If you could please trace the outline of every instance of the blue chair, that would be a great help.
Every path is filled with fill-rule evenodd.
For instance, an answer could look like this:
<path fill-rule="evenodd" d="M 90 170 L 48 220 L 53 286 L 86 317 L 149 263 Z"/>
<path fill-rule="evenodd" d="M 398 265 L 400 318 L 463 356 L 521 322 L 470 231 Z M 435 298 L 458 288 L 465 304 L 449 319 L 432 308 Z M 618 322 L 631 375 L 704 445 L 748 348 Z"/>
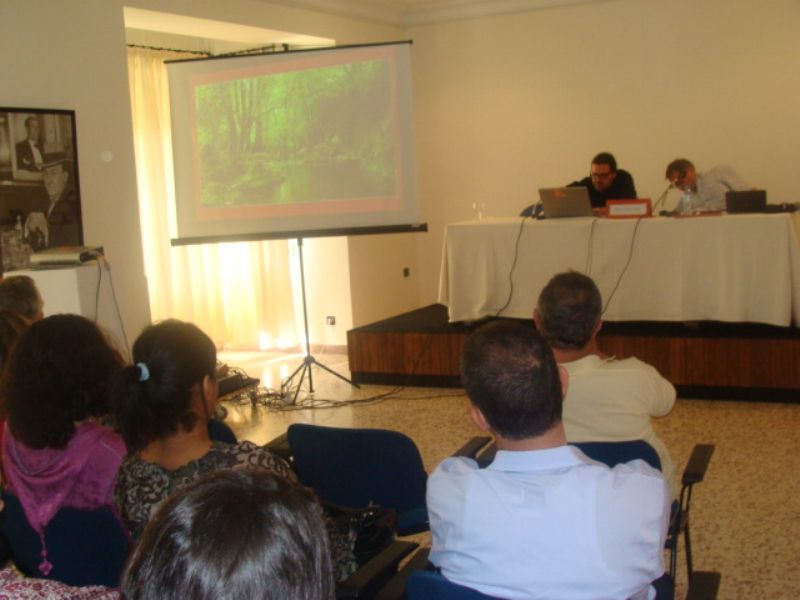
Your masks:
<path fill-rule="evenodd" d="M 131 537 L 111 509 L 83 510 L 67 507 L 60 508 L 45 530 L 45 539 L 48 560 L 53 566 L 47 576 L 38 570 L 42 560 L 40 536 L 29 525 L 22 506 L 16 496 L 8 490 L 3 490 L 2 495 L 5 507 L 0 518 L 0 532 L 8 542 L 13 560 L 20 571 L 29 576 L 56 580 L 73 586 L 98 585 L 117 587 L 131 546 Z"/>
<path fill-rule="evenodd" d="M 408 600 L 500 600 L 495 597 L 484 594 L 474 589 L 457 584 L 448 580 L 442 575 L 432 570 L 417 570 L 408 575 L 405 581 L 406 596 Z M 674 581 L 667 573 L 652 583 L 656 596 L 656 600 L 674 600 Z"/>
<path fill-rule="evenodd" d="M 633 441 L 609 442 L 571 442 L 570 444 L 577 447 L 592 459 L 612 467 L 618 464 L 629 462 L 636 459 L 642 459 L 653 468 L 661 470 L 661 461 L 655 449 L 647 442 L 643 440 L 631 440 Z"/>
<path fill-rule="evenodd" d="M 666 546 L 670 553 L 670 563 L 669 574 L 674 580 L 677 569 L 677 555 L 679 539 L 683 536 L 686 559 L 688 581 L 692 582 L 697 576 L 705 580 L 717 578 L 717 586 L 719 582 L 719 574 L 714 572 L 694 572 L 689 524 L 690 504 L 694 484 L 702 482 L 716 446 L 709 444 L 696 444 L 682 475 L 682 486 L 679 498 L 673 505 Z M 641 458 L 654 468 L 661 469 L 661 462 L 655 449 L 648 443 L 641 440 L 614 442 L 575 442 L 571 443 L 592 459 L 612 467 L 618 464 Z M 491 444 L 477 458 L 479 465 L 484 468 L 491 463 L 497 450 L 495 444 Z"/>
<path fill-rule="evenodd" d="M 419 570 L 409 575 L 406 581 L 406 593 L 408 600 L 493 600 L 494 597 L 486 595 L 474 589 L 451 582 L 437 572 L 429 570 Z"/>
<path fill-rule="evenodd" d="M 236 444 L 238 441 L 236 436 L 230 427 L 223 421 L 216 418 L 209 419 L 208 426 L 207 426 L 210 439 L 213 441 L 223 442 L 229 444 Z"/>
<path fill-rule="evenodd" d="M 571 442 L 570 444 L 580 449 L 588 457 L 596 461 L 601 462 L 611 467 L 621 463 L 629 462 L 636 459 L 641 459 L 654 468 L 661 470 L 661 461 L 656 451 L 650 444 L 643 440 L 634 440 L 618 442 Z M 476 458 L 479 464 L 483 469 L 493 461 L 497 450 L 496 446 L 493 442 Z"/>
<path fill-rule="evenodd" d="M 336 428 L 294 423 L 288 429 L 287 434 L 294 468 L 300 481 L 313 489 L 324 502 L 351 507 L 363 507 L 373 504 L 396 510 L 397 516 L 397 531 L 401 536 L 428 530 L 428 518 L 425 499 L 427 476 L 418 449 L 412 440 L 402 433 L 387 430 Z"/>
<path fill-rule="evenodd" d="M 699 572 L 694 572 L 689 522 L 689 511 L 693 485 L 703 480 L 715 447 L 708 444 L 696 444 L 682 475 L 682 486 L 679 498 L 673 505 L 666 546 L 670 553 L 670 566 L 669 573 L 673 579 L 676 575 L 678 543 L 683 535 L 686 560 L 688 581 L 692 581 Z M 642 459 L 655 468 L 661 469 L 661 464 L 655 449 L 643 440 L 617 442 L 580 442 L 571 444 L 582 450 L 588 457 L 611 466 L 636 459 Z M 702 573 L 700 577 L 707 578 L 710 573 Z"/>
<path fill-rule="evenodd" d="M 425 495 L 427 476 L 419 451 L 411 439 L 400 432 L 378 429 L 338 428 L 304 424 L 289 425 L 287 435 L 292 464 L 299 479 L 305 485 L 311 487 L 325 503 L 351 507 L 363 507 L 373 504 L 394 510 L 397 515 L 397 534 L 407 535 L 427 530 L 429 526 Z M 475 437 L 456 454 L 473 455 L 491 439 L 485 437 Z"/>

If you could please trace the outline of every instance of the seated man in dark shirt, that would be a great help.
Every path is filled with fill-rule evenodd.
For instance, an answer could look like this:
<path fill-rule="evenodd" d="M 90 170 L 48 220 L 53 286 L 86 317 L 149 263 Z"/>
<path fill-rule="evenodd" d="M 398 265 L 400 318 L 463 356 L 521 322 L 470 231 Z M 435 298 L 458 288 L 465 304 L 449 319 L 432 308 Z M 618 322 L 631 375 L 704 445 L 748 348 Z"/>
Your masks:
<path fill-rule="evenodd" d="M 638 198 L 632 176 L 625 170 L 618 170 L 616 161 L 613 155 L 607 152 L 598 153 L 593 159 L 590 168 L 590 176 L 571 183 L 567 187 L 575 187 L 582 186 L 588 189 L 593 208 L 603 208 L 608 200 L 619 199 L 633 199 Z"/>

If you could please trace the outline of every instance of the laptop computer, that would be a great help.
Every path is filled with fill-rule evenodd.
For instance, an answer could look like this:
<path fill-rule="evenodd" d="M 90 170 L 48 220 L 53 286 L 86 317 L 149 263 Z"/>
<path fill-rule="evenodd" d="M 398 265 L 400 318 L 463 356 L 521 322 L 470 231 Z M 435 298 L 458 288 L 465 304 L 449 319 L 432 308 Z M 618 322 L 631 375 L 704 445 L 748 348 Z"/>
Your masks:
<path fill-rule="evenodd" d="M 540 199 L 543 206 L 544 217 L 548 219 L 574 217 L 593 216 L 591 203 L 587 187 L 579 186 L 579 187 L 539 188 Z"/>
<path fill-rule="evenodd" d="M 767 204 L 766 190 L 748 190 L 746 191 L 728 191 L 725 196 L 726 210 L 729 213 L 756 213 L 765 212 Z"/>

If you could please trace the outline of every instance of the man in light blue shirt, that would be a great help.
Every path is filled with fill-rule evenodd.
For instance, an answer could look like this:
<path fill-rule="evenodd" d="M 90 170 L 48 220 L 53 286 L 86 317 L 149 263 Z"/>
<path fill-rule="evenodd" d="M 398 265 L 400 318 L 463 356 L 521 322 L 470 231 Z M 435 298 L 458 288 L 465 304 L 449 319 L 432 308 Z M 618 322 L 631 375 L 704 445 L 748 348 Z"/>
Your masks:
<path fill-rule="evenodd" d="M 611 469 L 586 457 L 579 449 L 567 445 L 561 420 L 562 398 L 567 376 L 556 364 L 550 348 L 533 327 L 510 321 L 495 321 L 476 330 L 466 341 L 462 364 L 462 381 L 471 402 L 470 415 L 477 426 L 493 435 L 499 450 L 493 463 L 483 470 L 471 458 L 446 459 L 429 478 L 427 497 L 432 536 L 431 562 L 450 580 L 496 597 L 512 599 L 642 599 L 655 597 L 649 583 L 664 574 L 663 553 L 670 508 L 669 489 L 660 473 L 639 460 Z"/>
<path fill-rule="evenodd" d="M 688 159 L 676 159 L 667 166 L 666 177 L 673 186 L 683 191 L 690 190 L 694 195 L 692 209 L 696 211 L 722 211 L 726 209 L 725 196 L 728 191 L 744 191 L 752 188 L 733 169 L 725 165 L 716 166 L 709 170 L 701 173 L 697 172 L 693 164 Z"/>

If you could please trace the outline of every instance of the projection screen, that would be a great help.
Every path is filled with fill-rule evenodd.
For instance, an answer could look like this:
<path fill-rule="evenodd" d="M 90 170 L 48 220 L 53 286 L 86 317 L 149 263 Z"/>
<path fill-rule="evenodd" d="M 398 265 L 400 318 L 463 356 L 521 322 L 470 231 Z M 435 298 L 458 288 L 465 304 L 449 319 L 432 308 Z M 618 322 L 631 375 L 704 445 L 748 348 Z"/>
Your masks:
<path fill-rule="evenodd" d="M 177 238 L 172 240 L 173 245 L 232 240 L 281 238 L 423 230 L 416 190 L 411 105 L 410 42 L 331 48 L 231 57 L 168 62 L 175 178 Z"/>

